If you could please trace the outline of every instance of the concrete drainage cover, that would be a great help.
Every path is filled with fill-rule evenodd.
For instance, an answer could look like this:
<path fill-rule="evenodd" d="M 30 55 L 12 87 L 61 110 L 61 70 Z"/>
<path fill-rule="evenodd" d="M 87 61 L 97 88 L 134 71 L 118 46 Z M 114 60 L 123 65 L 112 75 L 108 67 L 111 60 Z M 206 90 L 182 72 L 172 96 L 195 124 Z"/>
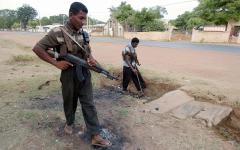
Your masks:
<path fill-rule="evenodd" d="M 208 127 L 212 127 L 213 125 L 216 126 L 218 124 L 232 112 L 232 108 L 231 107 L 215 105 L 211 104 L 205 104 L 205 110 L 198 113 L 195 117 L 195 118 L 200 119 L 202 119 L 206 121 Z"/>
<path fill-rule="evenodd" d="M 158 99 L 155 100 L 145 104 L 142 109 L 147 112 L 158 113 L 164 113 L 169 111 L 181 105 L 193 100 L 195 99 L 189 96 L 184 92 L 180 90 L 176 90 L 167 93 Z"/>
<path fill-rule="evenodd" d="M 173 116 L 179 119 L 184 119 L 195 116 L 197 114 L 201 111 L 204 110 L 204 106 L 200 103 L 196 101 L 192 101 L 187 103 L 186 103 L 182 105 L 176 109 L 172 111 Z"/>
<path fill-rule="evenodd" d="M 192 101 L 182 105 L 175 109 L 171 112 L 173 116 L 180 119 L 184 119 L 188 118 L 193 117 L 197 119 L 201 119 L 206 121 L 208 127 L 216 126 L 218 124 L 232 112 L 232 108 L 227 106 L 225 106 L 215 105 L 210 103 L 204 102 Z"/>

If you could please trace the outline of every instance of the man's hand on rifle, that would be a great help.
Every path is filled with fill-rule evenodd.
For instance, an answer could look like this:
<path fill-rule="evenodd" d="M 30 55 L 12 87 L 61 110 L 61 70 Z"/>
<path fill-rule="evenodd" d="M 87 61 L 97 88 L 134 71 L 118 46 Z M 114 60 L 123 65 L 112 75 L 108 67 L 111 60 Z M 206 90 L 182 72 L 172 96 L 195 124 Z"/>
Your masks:
<path fill-rule="evenodd" d="M 57 61 L 54 63 L 54 67 L 55 65 L 58 69 L 65 70 L 70 66 L 73 66 L 73 64 L 72 64 L 67 61 Z"/>
<path fill-rule="evenodd" d="M 97 61 L 94 59 L 92 55 L 91 54 L 87 60 L 87 63 L 91 66 L 96 66 L 97 65 Z"/>

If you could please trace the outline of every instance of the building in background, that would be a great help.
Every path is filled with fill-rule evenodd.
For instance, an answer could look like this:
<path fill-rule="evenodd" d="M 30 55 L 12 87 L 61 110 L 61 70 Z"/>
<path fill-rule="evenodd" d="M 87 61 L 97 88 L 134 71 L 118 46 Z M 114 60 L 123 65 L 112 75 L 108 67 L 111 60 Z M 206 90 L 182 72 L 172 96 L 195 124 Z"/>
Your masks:
<path fill-rule="evenodd" d="M 115 19 L 114 18 L 110 18 L 107 22 L 104 27 L 103 35 L 105 36 L 116 37 L 123 37 L 124 35 L 124 29 L 122 25 Z"/>
<path fill-rule="evenodd" d="M 195 29 L 193 29 L 191 42 L 204 42 L 223 43 L 240 43 L 240 22 L 238 22 L 230 21 L 227 26 L 223 25 L 219 26 L 206 26 Z"/>
<path fill-rule="evenodd" d="M 48 32 L 52 29 L 56 27 L 62 26 L 62 24 L 56 23 L 55 24 L 42 26 L 36 26 L 36 32 Z"/>

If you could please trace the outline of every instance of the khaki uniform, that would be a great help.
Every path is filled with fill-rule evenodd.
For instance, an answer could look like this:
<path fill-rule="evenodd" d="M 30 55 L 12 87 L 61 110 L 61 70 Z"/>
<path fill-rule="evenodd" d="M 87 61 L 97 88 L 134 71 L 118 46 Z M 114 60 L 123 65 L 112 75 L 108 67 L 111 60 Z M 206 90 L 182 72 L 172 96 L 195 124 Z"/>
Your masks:
<path fill-rule="evenodd" d="M 88 131 L 93 135 L 99 133 L 99 123 L 95 106 L 93 100 L 93 95 L 91 79 L 91 75 L 89 70 L 83 67 L 79 66 L 74 66 L 62 71 L 61 74 L 60 80 L 62 84 L 62 92 L 64 103 L 63 102 L 66 121 L 67 125 L 73 125 L 75 118 L 75 111 L 76 113 L 78 98 L 80 101 L 84 118 Z M 59 55 L 63 55 L 67 53 L 70 53 L 81 58 L 86 59 L 87 54 L 82 51 L 80 47 L 64 34 L 59 26 L 53 29 L 44 37 L 38 42 L 36 46 L 40 47 L 45 50 L 50 49 L 48 48 L 53 48 L 61 54 Z M 87 34 L 81 30 L 75 31 L 73 27 L 69 21 L 63 28 L 73 37 L 74 37 L 76 41 L 88 51 L 88 53 L 91 53 L 91 50 L 88 44 L 89 42 L 89 38 Z"/>

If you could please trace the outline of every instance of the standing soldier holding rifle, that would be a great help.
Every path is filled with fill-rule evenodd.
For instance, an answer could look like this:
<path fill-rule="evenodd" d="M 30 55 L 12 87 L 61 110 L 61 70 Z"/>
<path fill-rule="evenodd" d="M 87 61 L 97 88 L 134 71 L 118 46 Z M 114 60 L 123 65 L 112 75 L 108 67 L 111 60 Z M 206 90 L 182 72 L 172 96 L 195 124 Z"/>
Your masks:
<path fill-rule="evenodd" d="M 137 88 L 138 94 L 139 97 L 144 96 L 144 91 L 142 90 L 146 88 L 146 87 L 145 83 L 137 67 L 137 65 L 140 66 L 140 64 L 138 60 L 135 48 L 137 47 L 139 43 L 139 39 L 135 37 L 135 38 L 132 39 L 130 44 L 128 44 L 122 52 L 123 62 L 123 80 L 122 85 L 124 94 L 126 91 L 127 93 L 127 88 L 130 81 L 132 79 L 133 82 L 136 88 Z"/>
<path fill-rule="evenodd" d="M 74 58 L 73 55 L 82 60 L 85 60 L 85 65 L 88 65 L 92 67 L 97 66 L 99 67 L 96 61 L 92 55 L 91 50 L 89 44 L 89 39 L 88 34 L 81 29 L 86 19 L 88 11 L 85 5 L 79 2 L 75 2 L 71 4 L 69 11 L 69 21 L 62 27 L 58 27 L 53 29 L 34 46 L 33 51 L 43 60 L 53 65 L 62 70 L 60 80 L 62 84 L 62 90 L 64 110 L 65 115 L 66 119 L 66 124 L 64 130 L 67 134 L 72 134 L 75 117 L 75 111 L 76 113 L 78 98 L 81 104 L 83 114 L 87 129 L 91 135 L 91 144 L 104 147 L 107 147 L 111 145 L 110 141 L 103 139 L 100 135 L 100 127 L 96 109 L 93 100 L 93 95 L 91 79 L 91 75 L 89 69 L 78 64 L 74 64 L 75 61 L 72 62 L 67 59 L 61 59 L 67 56 L 66 58 Z M 49 49 L 53 49 L 60 53 L 60 56 L 64 56 L 56 60 L 51 57 L 47 52 Z"/>

